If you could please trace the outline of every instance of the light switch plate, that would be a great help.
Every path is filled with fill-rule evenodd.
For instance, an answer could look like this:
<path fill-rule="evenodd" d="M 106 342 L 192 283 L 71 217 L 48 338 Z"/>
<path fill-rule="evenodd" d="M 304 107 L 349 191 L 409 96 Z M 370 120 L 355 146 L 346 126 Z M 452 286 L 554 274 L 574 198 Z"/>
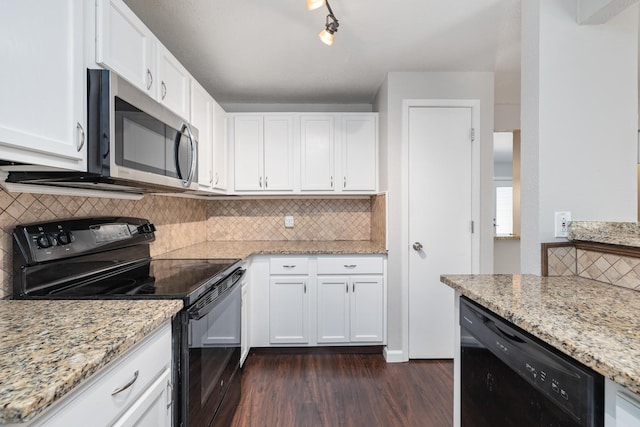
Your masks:
<path fill-rule="evenodd" d="M 293 228 L 294 226 L 294 217 L 292 216 L 285 216 L 284 224 L 285 228 Z"/>
<path fill-rule="evenodd" d="M 571 212 L 567 211 L 558 211 L 560 212 L 555 212 L 554 217 L 554 233 L 555 237 L 568 237 L 568 226 L 571 221 Z"/>

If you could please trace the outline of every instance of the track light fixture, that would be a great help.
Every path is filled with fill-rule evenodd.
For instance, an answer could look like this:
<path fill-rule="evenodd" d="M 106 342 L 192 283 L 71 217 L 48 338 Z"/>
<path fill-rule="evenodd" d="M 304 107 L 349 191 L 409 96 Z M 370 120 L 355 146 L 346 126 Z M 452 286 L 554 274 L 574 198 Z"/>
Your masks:
<path fill-rule="evenodd" d="M 338 30 L 339 23 L 332 10 L 328 1 L 329 0 L 307 0 L 307 6 L 308 10 L 314 10 L 319 8 L 323 5 L 326 5 L 329 12 L 326 18 L 325 28 L 318 34 L 319 37 L 322 42 L 330 46 L 333 44 L 334 39 L 334 35 Z"/>

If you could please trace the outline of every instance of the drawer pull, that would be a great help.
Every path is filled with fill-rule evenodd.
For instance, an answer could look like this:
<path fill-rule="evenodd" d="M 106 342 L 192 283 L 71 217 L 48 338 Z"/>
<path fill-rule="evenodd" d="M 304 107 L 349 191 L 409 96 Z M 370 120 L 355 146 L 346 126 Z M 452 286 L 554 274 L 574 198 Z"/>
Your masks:
<path fill-rule="evenodd" d="M 129 388 L 135 383 L 137 379 L 139 374 L 138 370 L 134 371 L 134 375 L 133 379 L 123 386 L 116 389 L 111 393 L 112 397 L 124 391 Z"/>
<path fill-rule="evenodd" d="M 356 268 L 358 266 L 355 264 L 345 264 L 344 267 L 350 269 Z"/>
<path fill-rule="evenodd" d="M 283 268 L 291 269 L 296 267 L 296 265 L 283 265 Z"/>

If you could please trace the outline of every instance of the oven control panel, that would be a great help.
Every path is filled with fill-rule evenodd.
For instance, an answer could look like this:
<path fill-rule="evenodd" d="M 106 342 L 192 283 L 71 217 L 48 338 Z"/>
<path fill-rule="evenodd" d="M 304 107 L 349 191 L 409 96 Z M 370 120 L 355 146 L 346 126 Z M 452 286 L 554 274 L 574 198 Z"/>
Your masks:
<path fill-rule="evenodd" d="M 25 265 L 31 265 L 36 263 L 50 261 L 111 249 L 115 249 L 142 243 L 149 243 L 155 240 L 155 226 L 146 219 L 121 217 L 103 217 L 72 220 L 65 220 L 16 226 L 13 234 L 14 246 L 14 252 L 19 256 L 17 261 Z"/>

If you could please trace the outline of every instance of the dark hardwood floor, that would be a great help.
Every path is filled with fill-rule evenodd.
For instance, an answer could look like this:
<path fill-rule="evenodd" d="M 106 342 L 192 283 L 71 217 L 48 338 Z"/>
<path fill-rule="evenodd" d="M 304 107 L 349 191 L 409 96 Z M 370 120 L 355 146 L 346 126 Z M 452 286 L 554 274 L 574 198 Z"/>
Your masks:
<path fill-rule="evenodd" d="M 379 427 L 452 427 L 453 401 L 453 365 L 451 361 L 412 361 L 408 363 L 387 364 L 381 354 L 258 354 L 249 355 L 244 367 L 242 385 L 242 398 L 232 423 L 232 427 L 315 427 L 320 426 Z"/>

